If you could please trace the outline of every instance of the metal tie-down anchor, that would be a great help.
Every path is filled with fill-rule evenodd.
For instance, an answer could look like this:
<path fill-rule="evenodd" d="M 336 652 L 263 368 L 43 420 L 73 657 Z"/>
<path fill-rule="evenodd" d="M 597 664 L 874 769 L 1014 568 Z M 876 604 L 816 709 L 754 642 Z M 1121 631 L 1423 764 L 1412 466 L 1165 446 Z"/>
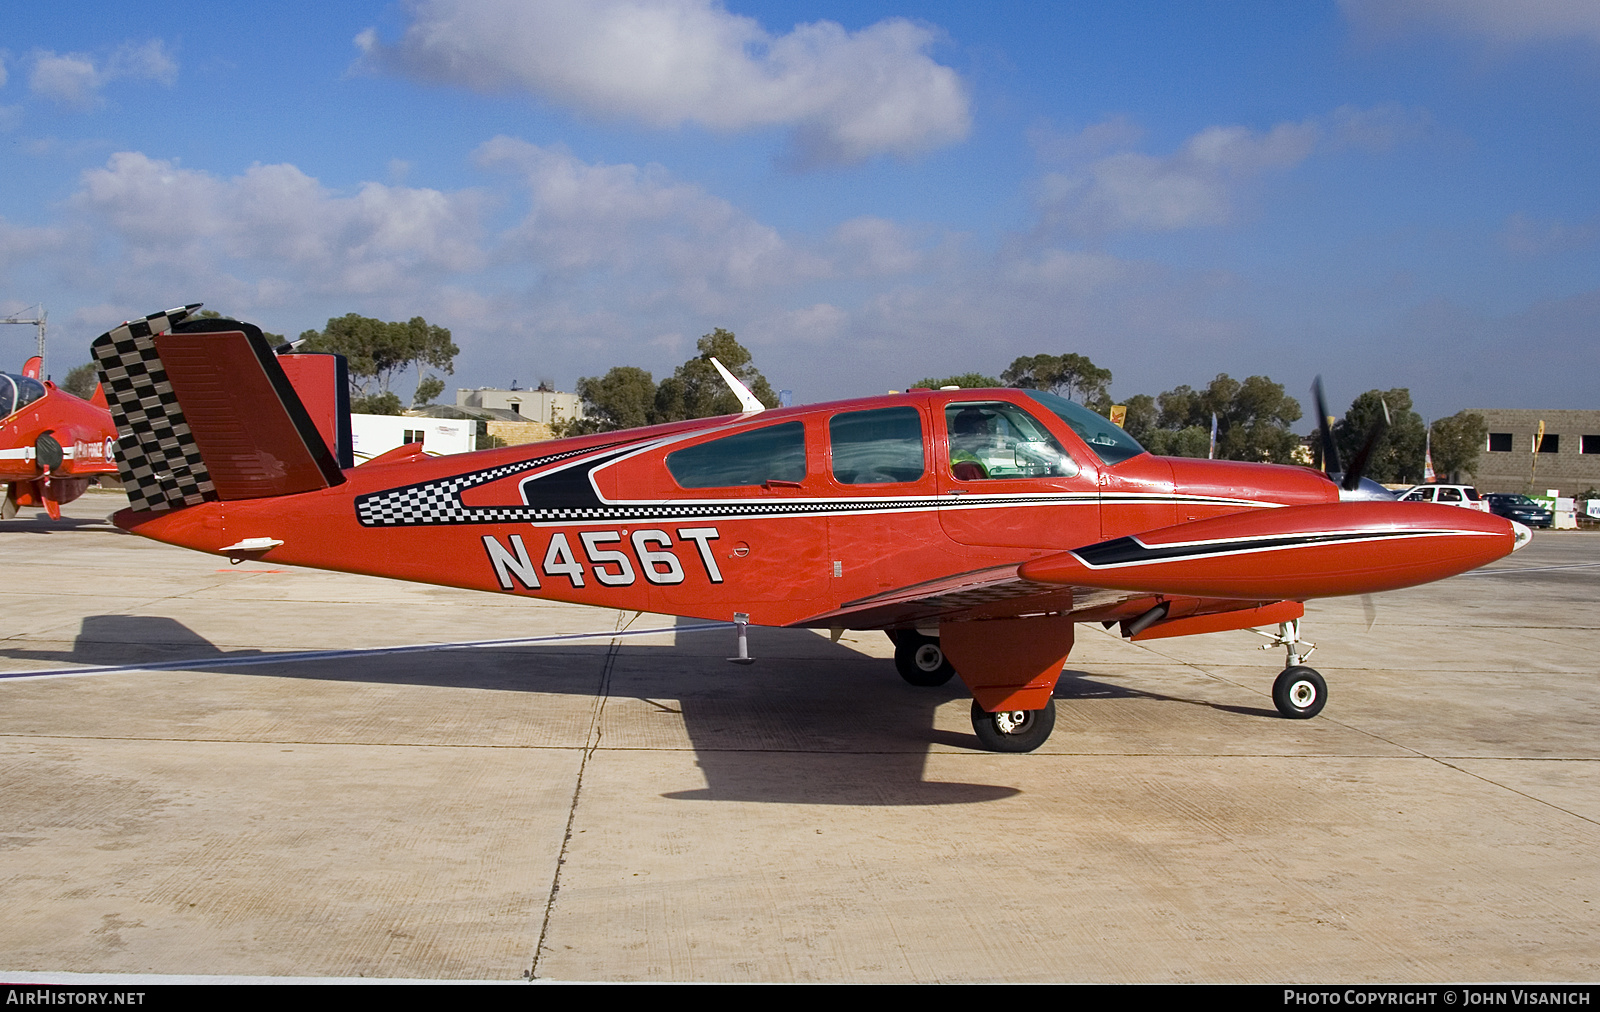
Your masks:
<path fill-rule="evenodd" d="M 749 655 L 747 636 L 749 617 L 747 613 L 735 613 L 733 620 L 736 628 L 737 640 L 737 656 L 726 658 L 733 663 L 748 665 L 754 663 L 754 658 Z"/>

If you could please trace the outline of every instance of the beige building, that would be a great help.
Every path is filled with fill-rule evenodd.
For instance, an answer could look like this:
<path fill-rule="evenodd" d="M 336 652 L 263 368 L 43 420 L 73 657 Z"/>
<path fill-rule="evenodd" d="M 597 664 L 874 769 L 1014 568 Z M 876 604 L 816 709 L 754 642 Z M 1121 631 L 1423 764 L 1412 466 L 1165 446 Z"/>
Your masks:
<path fill-rule="evenodd" d="M 456 406 L 460 408 L 511 412 L 516 418 L 530 422 L 537 422 L 554 429 L 574 418 L 583 417 L 582 401 L 576 394 L 547 390 L 530 390 L 487 388 L 457 389 Z"/>
<path fill-rule="evenodd" d="M 1474 477 L 1479 492 L 1511 492 L 1543 494 L 1549 489 L 1557 489 L 1566 497 L 1600 486 L 1600 410 L 1482 409 L 1471 409 L 1484 417 L 1489 433 L 1485 451 L 1480 454 Z M 1543 442 L 1535 445 L 1541 421 L 1544 427 Z"/>

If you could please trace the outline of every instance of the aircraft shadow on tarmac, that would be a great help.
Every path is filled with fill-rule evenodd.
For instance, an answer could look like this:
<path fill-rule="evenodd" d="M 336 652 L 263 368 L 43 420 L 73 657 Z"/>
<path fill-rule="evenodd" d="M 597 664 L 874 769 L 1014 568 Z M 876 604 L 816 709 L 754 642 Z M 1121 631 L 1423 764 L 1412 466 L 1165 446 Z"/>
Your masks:
<path fill-rule="evenodd" d="M 0 656 L 39 662 L 101 666 L 135 665 L 319 680 L 437 686 L 639 699 L 656 708 L 680 713 L 707 787 L 665 795 L 674 799 L 880 806 L 977 803 L 1016 795 L 1015 787 L 924 780 L 929 744 L 976 750 L 976 736 L 934 727 L 935 709 L 967 694 L 958 681 L 939 688 L 915 688 L 901 681 L 889 659 L 870 657 L 805 630 L 750 629 L 752 666 L 725 663 L 734 645 L 731 629 L 678 634 L 674 648 L 596 641 L 478 647 L 408 653 L 272 660 L 272 653 L 255 649 L 224 650 L 171 617 L 99 615 L 85 617 L 71 650 L 0 649 Z M 1126 689 L 1068 669 L 1057 686 L 1057 698 L 1083 700 L 1141 697 L 1192 703 L 1245 714 L 1270 713 Z M 697 620 L 679 619 L 679 627 L 703 625 Z"/>
<path fill-rule="evenodd" d="M 59 534 L 87 530 L 93 530 L 120 535 L 125 534 L 110 523 L 109 518 L 92 518 L 64 516 L 60 519 L 51 519 L 47 513 L 40 512 L 35 515 L 20 513 L 9 520 L 2 521 L 4 533 Z"/>

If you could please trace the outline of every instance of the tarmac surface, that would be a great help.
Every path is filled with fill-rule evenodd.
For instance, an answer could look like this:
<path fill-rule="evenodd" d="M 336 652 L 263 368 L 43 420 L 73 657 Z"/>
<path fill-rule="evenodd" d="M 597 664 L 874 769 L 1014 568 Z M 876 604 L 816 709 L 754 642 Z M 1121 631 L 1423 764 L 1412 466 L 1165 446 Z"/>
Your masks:
<path fill-rule="evenodd" d="M 1246 631 L 1132 644 L 1085 625 L 1058 692 L 1055 736 L 1033 755 L 978 752 L 960 685 L 917 690 L 898 679 L 883 634 L 752 629 L 753 667 L 726 664 L 734 634 L 693 622 L 218 559 L 126 536 L 102 520 L 121 498 L 92 492 L 55 524 L 30 511 L 0 525 L 5 571 L 0 608 L 0 972 L 522 980 L 1335 982 L 1600 980 L 1600 678 L 1596 678 L 1600 532 L 1539 532 L 1529 548 L 1472 575 L 1376 598 L 1375 625 L 1359 599 L 1312 602 L 1305 625 L 1331 693 L 1325 712 L 1309 722 L 1280 719 L 1269 696 L 1283 653 Z M 396 653 L 362 650 L 511 639 L 532 641 Z"/>

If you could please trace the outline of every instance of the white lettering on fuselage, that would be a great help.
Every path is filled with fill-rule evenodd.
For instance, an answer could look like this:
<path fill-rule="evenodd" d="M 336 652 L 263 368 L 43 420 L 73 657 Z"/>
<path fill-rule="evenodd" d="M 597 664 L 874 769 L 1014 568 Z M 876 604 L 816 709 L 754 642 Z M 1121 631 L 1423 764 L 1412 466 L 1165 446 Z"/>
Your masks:
<path fill-rule="evenodd" d="M 540 589 L 539 570 L 546 578 L 565 577 L 574 588 L 583 588 L 588 574 L 604 587 L 634 586 L 640 572 L 650 584 L 677 585 L 686 581 L 684 565 L 674 550 L 674 540 L 665 529 L 641 529 L 628 536 L 624 530 L 581 531 L 578 537 L 589 566 L 586 575 L 584 563 L 579 561 L 566 533 L 558 531 L 551 534 L 540 563 L 536 565 L 521 535 L 510 535 L 505 544 L 493 535 L 482 535 L 482 543 L 499 585 L 503 590 Z M 720 538 L 716 527 L 677 528 L 677 538 L 694 543 L 708 581 L 715 584 L 724 582 L 710 543 Z M 632 546 L 634 558 L 623 548 Z"/>

